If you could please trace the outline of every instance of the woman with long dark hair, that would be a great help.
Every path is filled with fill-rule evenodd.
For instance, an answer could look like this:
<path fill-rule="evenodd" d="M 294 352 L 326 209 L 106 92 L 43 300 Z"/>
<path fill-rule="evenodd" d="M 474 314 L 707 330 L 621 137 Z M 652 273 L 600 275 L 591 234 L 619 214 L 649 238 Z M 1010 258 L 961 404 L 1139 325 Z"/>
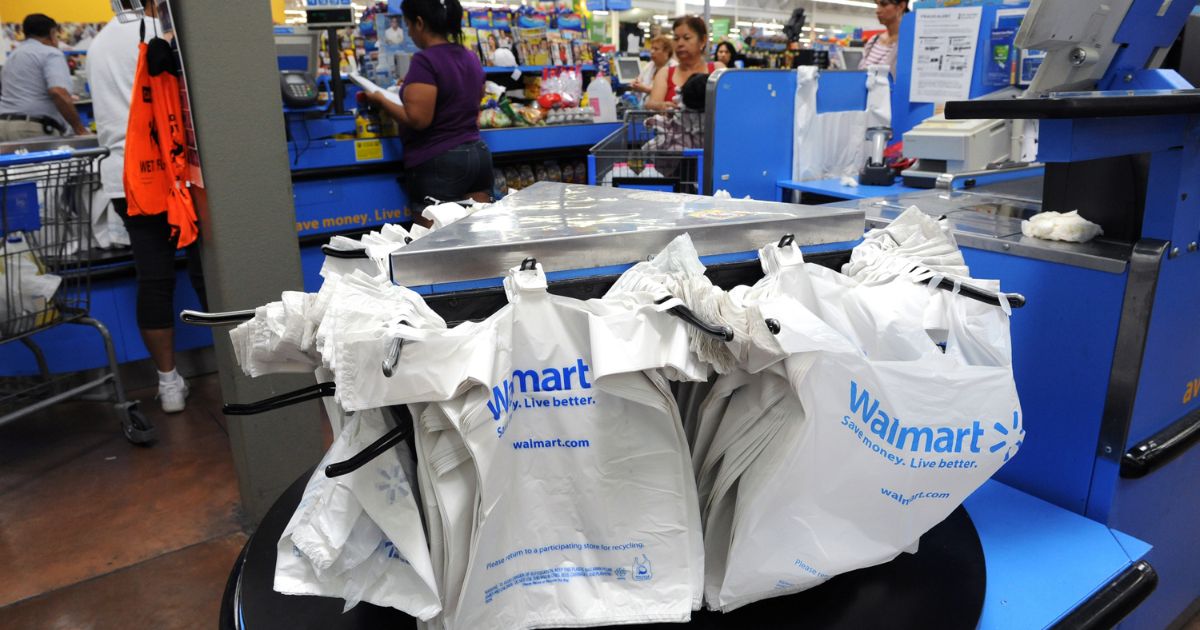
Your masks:
<path fill-rule="evenodd" d="M 395 104 L 378 91 L 369 99 L 401 125 L 409 206 L 415 216 L 427 205 L 426 197 L 449 202 L 468 198 L 478 201 L 490 201 L 493 182 L 491 153 L 480 137 L 478 123 L 479 104 L 483 95 L 484 73 L 478 57 L 461 45 L 463 8 L 458 0 L 402 0 L 401 11 L 411 40 L 420 50 L 414 56 L 400 91 L 403 104 Z"/>
<path fill-rule="evenodd" d="M 716 61 L 722 63 L 725 67 L 730 68 L 735 67 L 736 63 L 741 57 L 732 43 L 728 41 L 722 41 L 717 44 L 715 51 L 715 57 Z"/>

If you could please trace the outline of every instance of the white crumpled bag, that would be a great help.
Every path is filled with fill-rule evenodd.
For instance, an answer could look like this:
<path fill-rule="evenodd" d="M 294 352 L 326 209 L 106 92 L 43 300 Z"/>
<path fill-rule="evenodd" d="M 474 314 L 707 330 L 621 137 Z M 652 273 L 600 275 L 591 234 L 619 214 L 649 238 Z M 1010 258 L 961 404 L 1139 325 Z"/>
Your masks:
<path fill-rule="evenodd" d="M 432 222 L 432 230 L 440 229 L 465 217 L 473 212 L 455 202 L 446 202 L 435 205 L 427 206 L 422 212 L 422 216 Z"/>
<path fill-rule="evenodd" d="M 505 283 L 511 302 L 483 323 L 441 331 L 395 327 L 394 332 L 406 339 L 396 375 L 389 380 L 358 387 L 349 403 L 373 406 L 437 401 L 469 451 L 479 485 L 468 561 L 457 602 L 447 602 L 443 623 L 446 628 L 497 629 L 685 621 L 701 601 L 702 555 L 694 486 L 677 409 L 660 369 L 702 380 L 706 370 L 690 355 L 684 323 L 662 311 L 676 304 L 633 306 L 623 300 L 583 302 L 547 294 L 545 276 L 539 270 L 512 271 Z M 346 341 L 348 352 L 359 355 L 355 365 L 376 366 L 382 357 L 378 340 Z M 336 386 L 357 379 L 356 367 L 347 363 Z M 457 556 L 453 540 L 446 539 L 446 561 Z"/>
<path fill-rule="evenodd" d="M 1050 211 L 1040 213 L 1027 220 L 1022 220 L 1021 229 L 1024 236 L 1048 240 L 1084 243 L 1104 233 L 1099 225 L 1081 217 L 1077 210 L 1065 213 L 1061 213 Z"/>
<path fill-rule="evenodd" d="M 325 465 L 351 457 L 390 430 L 378 409 L 352 414 L 311 478 L 297 508 L 278 542 L 274 589 L 284 594 L 340 597 L 346 600 L 346 611 L 362 601 L 398 609 L 422 620 L 432 618 L 441 608 L 424 533 L 409 479 L 411 465 L 405 444 L 392 448 L 357 470 L 334 480 L 325 476 Z"/>
<path fill-rule="evenodd" d="M 7 334 L 15 335 L 49 323 L 49 318 L 55 317 L 56 313 L 48 310 L 61 283 L 61 277 L 46 272 L 22 241 L 14 236 L 12 242 L 0 236 L 0 326 L 0 338 Z"/>
<path fill-rule="evenodd" d="M 917 340 L 921 330 L 899 317 L 877 330 L 877 337 L 900 337 L 899 342 L 874 341 L 875 354 L 862 352 L 868 325 L 876 325 L 889 306 L 871 304 L 872 294 L 852 288 L 817 298 L 823 311 L 842 317 L 832 325 L 800 301 L 785 295 L 759 305 L 762 314 L 781 322 L 778 344 L 791 355 L 783 363 L 793 393 L 784 402 L 792 419 L 741 479 L 727 563 L 716 600 L 708 605 L 728 611 L 754 601 L 808 589 L 844 572 L 886 562 L 902 552 L 913 550 L 921 535 L 946 517 L 1015 453 L 1023 438 L 1020 406 L 1005 345 L 994 349 L 986 345 L 1008 337 L 1008 318 L 999 307 L 991 307 L 985 331 L 967 315 L 966 298 L 955 295 L 934 302 L 949 310 L 945 355 L 929 339 Z M 795 264 L 782 267 L 777 282 L 795 284 L 810 283 L 819 297 L 836 280 L 812 274 L 821 268 Z M 904 289 L 929 291 L 899 277 Z M 854 300 L 856 304 L 830 303 L 829 299 Z"/>

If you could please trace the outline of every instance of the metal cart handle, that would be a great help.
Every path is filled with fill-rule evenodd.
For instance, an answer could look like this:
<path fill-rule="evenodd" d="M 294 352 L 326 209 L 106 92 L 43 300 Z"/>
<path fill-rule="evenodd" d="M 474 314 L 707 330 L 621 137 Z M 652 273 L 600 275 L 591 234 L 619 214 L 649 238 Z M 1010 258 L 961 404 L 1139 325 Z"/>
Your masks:
<path fill-rule="evenodd" d="M 7 167 L 36 164 L 73 159 L 100 158 L 108 156 L 110 152 L 106 146 L 80 149 L 58 149 L 10 154 L 0 156 L 0 167 Z"/>
<path fill-rule="evenodd" d="M 255 309 L 236 311 L 210 313 L 185 309 L 179 314 L 182 322 L 194 325 L 212 327 L 237 324 L 255 318 Z"/>

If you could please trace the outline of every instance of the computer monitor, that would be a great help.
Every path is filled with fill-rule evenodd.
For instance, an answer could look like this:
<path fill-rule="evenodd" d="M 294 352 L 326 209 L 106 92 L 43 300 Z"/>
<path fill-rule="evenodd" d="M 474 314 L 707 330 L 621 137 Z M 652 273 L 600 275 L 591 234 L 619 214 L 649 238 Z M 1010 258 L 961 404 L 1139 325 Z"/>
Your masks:
<path fill-rule="evenodd" d="M 274 37 L 278 64 L 281 71 L 288 70 L 306 72 L 314 75 L 318 69 L 319 33 L 304 33 L 275 34 Z"/>
<path fill-rule="evenodd" d="M 631 57 L 620 57 L 615 60 L 614 67 L 616 77 L 621 84 L 630 84 L 639 78 L 642 71 L 641 60 Z"/>

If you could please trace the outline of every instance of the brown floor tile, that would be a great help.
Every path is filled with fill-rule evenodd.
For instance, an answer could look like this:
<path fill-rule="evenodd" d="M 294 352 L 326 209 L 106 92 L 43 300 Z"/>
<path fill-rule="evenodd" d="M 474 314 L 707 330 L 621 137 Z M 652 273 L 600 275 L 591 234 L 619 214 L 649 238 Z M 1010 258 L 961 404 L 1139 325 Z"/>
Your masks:
<path fill-rule="evenodd" d="M 49 629 L 94 630 L 140 628 L 167 630 L 217 627 L 221 597 L 231 568 L 246 541 L 245 534 L 235 533 L 160 556 L 132 567 L 65 588 L 0 609 L 0 627 L 16 630 Z"/>
<path fill-rule="evenodd" d="M 191 380 L 192 392 L 186 412 L 166 417 L 153 400 L 153 391 L 134 393 L 144 396 L 143 410 L 159 430 L 159 443 L 148 448 L 129 445 L 120 433 L 114 413 L 102 403 L 69 403 L 43 414 L 0 427 L 0 575 L 0 606 L 58 589 L 205 541 L 240 531 L 237 485 L 227 436 L 219 410 L 220 397 L 215 374 Z"/>

